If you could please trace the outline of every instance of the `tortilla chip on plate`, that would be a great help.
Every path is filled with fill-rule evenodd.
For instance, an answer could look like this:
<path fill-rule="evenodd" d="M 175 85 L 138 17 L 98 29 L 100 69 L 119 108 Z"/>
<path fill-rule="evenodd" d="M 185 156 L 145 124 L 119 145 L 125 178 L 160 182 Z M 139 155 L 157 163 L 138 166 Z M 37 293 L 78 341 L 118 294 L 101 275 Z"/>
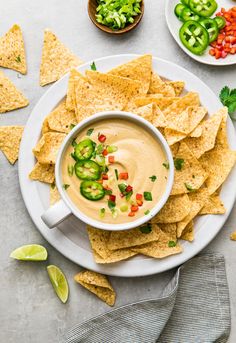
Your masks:
<path fill-rule="evenodd" d="M 142 117 L 148 121 L 152 123 L 154 118 L 154 105 L 156 104 L 152 104 L 153 103 L 140 107 L 133 111 L 133 113 L 137 114 Z"/>
<path fill-rule="evenodd" d="M 23 36 L 21 29 L 18 25 L 14 24 L 11 28 L 4 36 L 0 38 L 0 66 L 18 71 L 22 74 L 26 74 L 27 70 L 26 64 L 25 49 L 24 45 Z"/>
<path fill-rule="evenodd" d="M 96 272 L 90 271 L 84 271 L 79 273 L 74 276 L 74 280 L 88 290 L 93 293 L 103 301 L 109 305 L 109 306 L 113 306 L 115 302 L 116 296 L 115 290 L 113 288 L 108 280 L 106 276 Z"/>
<path fill-rule="evenodd" d="M 180 99 L 177 97 L 163 97 L 163 96 L 159 94 L 157 98 L 157 96 L 143 97 L 137 97 L 135 100 L 135 104 L 138 106 L 142 106 L 147 105 L 151 103 L 155 103 L 160 109 L 162 111 L 164 110 L 172 104 L 178 101 Z"/>
<path fill-rule="evenodd" d="M 156 225 L 150 225 L 150 231 L 146 232 L 143 228 L 147 227 L 148 224 L 145 224 L 141 227 L 135 228 L 130 230 L 118 231 L 112 231 L 109 238 L 107 247 L 111 250 L 116 250 L 125 248 L 129 248 L 134 246 L 141 245 L 145 243 L 158 240 L 160 231 L 159 227 Z"/>
<path fill-rule="evenodd" d="M 39 181 L 51 184 L 54 182 L 55 178 L 55 171 L 54 173 L 55 166 L 51 164 L 40 164 L 38 161 L 31 172 L 30 171 L 29 178 L 32 180 Z"/>
<path fill-rule="evenodd" d="M 18 158 L 19 148 L 24 128 L 24 126 L 0 126 L 0 149 L 4 154 L 8 160 L 11 164 L 14 164 Z"/>
<path fill-rule="evenodd" d="M 194 239 L 194 224 L 193 219 L 186 227 L 182 233 L 181 237 L 180 238 L 187 241 L 192 242 Z"/>
<path fill-rule="evenodd" d="M 161 78 L 157 73 L 153 72 L 151 76 L 151 79 L 149 88 L 148 93 L 150 94 L 154 94 L 159 92 L 156 92 L 156 88 L 158 90 L 164 83 L 164 82 Z"/>
<path fill-rule="evenodd" d="M 130 61 L 124 64 L 114 68 L 107 73 L 110 74 L 122 77 L 128 78 L 139 81 L 142 85 L 142 90 L 140 91 L 144 94 L 146 94 L 147 93 L 150 85 L 152 70 L 152 55 L 150 55 L 146 54 Z"/>
<path fill-rule="evenodd" d="M 67 91 L 66 102 L 66 107 L 68 111 L 76 111 L 76 107 L 75 92 L 75 86 L 78 80 L 82 79 L 81 78 L 85 81 L 87 81 L 86 77 L 80 73 L 80 72 L 73 68 L 74 69 L 71 69 L 69 78 Z"/>
<path fill-rule="evenodd" d="M 209 196 L 208 190 L 205 188 L 194 192 L 193 192 L 189 194 L 189 198 L 191 203 L 191 207 L 188 215 L 181 221 L 177 223 L 177 237 L 180 238 L 184 230 L 187 226 L 197 215 L 203 207 L 207 200 Z"/>
<path fill-rule="evenodd" d="M 166 84 L 171 85 L 174 89 L 175 92 L 175 96 L 180 96 L 180 95 L 182 92 L 184 88 L 185 84 L 183 81 L 166 81 Z"/>
<path fill-rule="evenodd" d="M 192 153 L 186 144 L 183 141 L 180 145 L 178 152 L 174 158 L 176 166 L 180 160 L 182 163 L 180 170 L 175 170 L 174 182 L 171 194 L 172 195 L 187 193 L 191 192 L 200 188 L 208 177 L 208 173 L 201 164 Z"/>
<path fill-rule="evenodd" d="M 27 106 L 29 103 L 28 99 L 17 89 L 10 79 L 5 76 L 3 72 L 0 71 L 0 90 L 1 88 L 0 97 L 0 113 L 4 113 L 10 111 Z"/>
<path fill-rule="evenodd" d="M 199 138 L 202 134 L 203 132 L 202 123 L 200 123 L 189 135 L 189 137 L 194 138 Z"/>
<path fill-rule="evenodd" d="M 188 146 L 191 151 L 195 156 L 196 158 L 200 158 L 204 153 L 214 148 L 217 135 L 218 132 L 223 118 L 224 108 L 220 110 L 215 114 L 201 124 L 202 132 L 201 136 L 198 138 L 186 138 L 185 142 Z"/>
<path fill-rule="evenodd" d="M 168 237 L 170 241 L 172 241 L 176 242 L 177 240 L 177 224 L 175 223 L 168 223 L 166 224 L 158 224 L 159 228 L 160 226 L 161 231 L 163 231 Z"/>
<path fill-rule="evenodd" d="M 200 106 L 200 101 L 198 93 L 190 92 L 183 96 L 184 97 L 177 98 L 178 100 L 174 102 L 170 105 L 164 110 L 164 114 L 167 118 L 174 113 L 176 116 L 178 115 L 186 109 L 187 107 L 192 106 Z"/>
<path fill-rule="evenodd" d="M 174 223 L 178 222 L 182 220 L 189 214 L 191 207 L 191 203 L 187 194 L 182 194 L 184 195 L 174 196 L 170 196 L 163 208 L 160 211 L 156 216 L 152 218 L 151 222 L 154 223 Z"/>
<path fill-rule="evenodd" d="M 154 93 L 150 93 L 150 96 L 153 96 L 155 94 L 160 94 L 164 96 L 165 97 L 175 97 L 176 95 L 174 88 L 169 84 L 168 84 L 164 82 L 163 81 L 163 85 L 162 83 L 158 88 L 157 86 Z"/>
<path fill-rule="evenodd" d="M 227 127 L 228 111 L 227 107 L 223 107 L 222 110 L 222 119 L 220 127 L 217 134 L 216 141 L 215 145 L 216 144 L 218 148 L 220 147 L 226 149 L 228 149 L 229 148 L 227 134 Z"/>
<path fill-rule="evenodd" d="M 213 193 L 215 194 L 210 195 L 206 202 L 205 202 L 204 206 L 199 213 L 199 215 L 214 214 L 224 214 L 226 211 L 225 207 L 218 194 L 217 193 Z"/>
<path fill-rule="evenodd" d="M 130 249 L 120 249 L 115 251 L 109 250 L 107 246 L 111 232 L 106 230 L 102 230 L 87 226 L 87 230 L 89 238 L 90 243 L 92 248 L 94 258 L 96 263 L 100 263 L 102 264 L 118 262 L 124 260 L 125 260 L 137 254 Z"/>
<path fill-rule="evenodd" d="M 75 115 L 73 111 L 68 111 L 66 108 L 66 103 L 64 99 L 45 119 L 44 121 L 48 122 L 44 124 L 43 123 L 43 127 L 49 129 L 49 131 L 53 131 L 65 133 L 69 133 L 73 127 L 73 126 L 77 124 L 77 121 Z M 45 134 L 45 130 L 44 128 L 44 132 Z"/>
<path fill-rule="evenodd" d="M 64 133 L 50 132 L 46 132 L 41 138 L 33 150 L 33 153 L 37 159 L 39 163 L 44 164 L 55 164 L 58 151 L 63 141 L 66 136 Z"/>
<path fill-rule="evenodd" d="M 56 183 L 52 183 L 50 186 L 50 206 L 52 206 L 61 199 L 60 193 L 59 192 L 55 184 Z"/>
<path fill-rule="evenodd" d="M 61 43 L 54 33 L 47 29 L 46 29 L 44 33 L 44 39 L 42 52 L 42 56 L 40 68 L 40 85 L 43 86 L 50 83 L 56 81 L 62 77 L 70 68 L 75 67 L 83 63 L 83 62 Z"/>
<path fill-rule="evenodd" d="M 152 242 L 136 247 L 133 248 L 134 251 L 141 254 L 155 258 L 163 258 L 176 254 L 181 253 L 183 250 L 179 243 L 177 243 L 174 241 L 170 240 L 169 236 L 164 231 L 160 230 L 160 234 L 159 239 L 160 240 Z"/>
<path fill-rule="evenodd" d="M 87 82 L 82 78 L 77 81 L 75 87 L 75 91 L 77 110 L 76 114 L 78 122 L 97 112 L 113 110 L 123 110 L 126 105 L 129 101 L 133 97 L 138 93 L 140 85 L 139 81 L 135 81 L 130 79 L 117 76 L 110 74 L 104 74 L 94 71 L 87 71 L 86 74 L 88 80 Z"/>

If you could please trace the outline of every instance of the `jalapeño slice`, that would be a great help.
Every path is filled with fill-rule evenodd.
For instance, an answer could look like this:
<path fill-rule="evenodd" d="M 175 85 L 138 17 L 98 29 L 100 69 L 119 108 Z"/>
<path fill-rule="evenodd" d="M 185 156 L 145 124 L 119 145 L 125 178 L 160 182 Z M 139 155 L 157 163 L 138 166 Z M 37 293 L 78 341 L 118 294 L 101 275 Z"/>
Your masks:
<path fill-rule="evenodd" d="M 182 20 L 181 17 L 181 15 L 184 9 L 186 9 L 186 5 L 185 7 L 184 5 L 179 3 L 179 4 L 176 5 L 174 10 L 175 14 L 176 15 L 178 19 Z"/>
<path fill-rule="evenodd" d="M 219 30 L 216 21 L 210 18 L 204 18 L 206 19 L 201 19 L 200 22 L 201 25 L 204 26 L 207 31 L 209 35 L 209 41 L 210 43 L 216 40 L 218 36 Z"/>
<path fill-rule="evenodd" d="M 189 6 L 189 0 L 181 0 L 181 1 L 185 6 Z"/>
<path fill-rule="evenodd" d="M 75 146 L 75 151 L 74 153 L 75 157 L 79 160 L 85 160 L 90 159 L 94 151 L 94 145 L 93 141 L 89 139 L 85 139 Z"/>
<path fill-rule="evenodd" d="M 179 33 L 180 39 L 184 46 L 190 51 L 194 54 L 198 55 L 202 55 L 206 49 L 209 43 L 209 35 L 207 31 L 202 25 L 195 21 L 191 20 L 188 20 L 190 21 L 185 22 L 180 29 Z"/>
<path fill-rule="evenodd" d="M 96 201 L 100 200 L 101 199 L 105 196 L 105 191 L 100 183 L 93 181 L 83 181 L 80 186 L 80 191 L 83 197 L 84 197 L 89 200 Z"/>
<path fill-rule="evenodd" d="M 189 5 L 190 9 L 198 15 L 202 17 L 209 17 L 215 12 L 217 8 L 217 4 L 215 0 L 189 0 Z"/>
<path fill-rule="evenodd" d="M 84 161 L 80 161 L 76 162 L 75 167 L 74 165 L 74 170 L 77 177 L 82 180 L 98 180 L 101 176 L 101 170 L 99 165 L 95 162 L 91 160 L 82 160 Z"/>
<path fill-rule="evenodd" d="M 200 17 L 189 9 L 190 8 L 187 8 L 183 9 L 183 10 L 181 14 L 181 18 L 183 22 L 191 20 L 198 21 L 199 21 Z"/>
<path fill-rule="evenodd" d="M 225 27 L 226 23 L 226 21 L 224 17 L 220 16 L 217 16 L 212 20 L 216 21 L 217 25 L 219 30 Z"/>

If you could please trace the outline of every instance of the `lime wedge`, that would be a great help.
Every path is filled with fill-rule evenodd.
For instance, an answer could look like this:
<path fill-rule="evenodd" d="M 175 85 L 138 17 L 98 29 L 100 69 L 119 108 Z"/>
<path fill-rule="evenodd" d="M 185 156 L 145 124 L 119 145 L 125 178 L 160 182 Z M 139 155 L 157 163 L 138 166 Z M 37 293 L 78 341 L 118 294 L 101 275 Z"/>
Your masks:
<path fill-rule="evenodd" d="M 35 244 L 30 244 L 32 245 L 25 245 L 18 248 L 13 251 L 10 255 L 10 257 L 18 260 L 29 261 L 43 261 L 47 259 L 47 251 L 43 246 Z"/>
<path fill-rule="evenodd" d="M 47 269 L 50 280 L 55 291 L 60 300 L 64 303 L 67 301 L 69 293 L 69 289 L 67 281 L 65 276 L 63 273 L 57 266 L 53 265 L 49 265 L 48 267 L 47 265 Z"/>

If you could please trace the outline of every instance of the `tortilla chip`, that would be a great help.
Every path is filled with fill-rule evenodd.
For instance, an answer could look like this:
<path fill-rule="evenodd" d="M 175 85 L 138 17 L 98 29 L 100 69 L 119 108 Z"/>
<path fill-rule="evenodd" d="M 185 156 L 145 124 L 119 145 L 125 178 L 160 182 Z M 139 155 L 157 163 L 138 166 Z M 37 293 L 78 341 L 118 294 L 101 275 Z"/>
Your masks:
<path fill-rule="evenodd" d="M 183 232 L 180 238 L 187 241 L 192 242 L 194 239 L 194 224 L 192 220 L 186 227 Z"/>
<path fill-rule="evenodd" d="M 159 86 L 160 87 L 156 87 L 154 94 L 159 94 L 163 95 L 165 97 L 175 97 L 176 95 L 174 88 L 169 84 L 168 84 L 164 82 L 162 82 L 164 83 Z M 151 93 L 150 92 L 150 96 L 154 95 Z"/>
<path fill-rule="evenodd" d="M 170 105 L 164 110 L 164 115 L 167 117 L 173 114 L 174 112 L 175 116 L 176 116 L 182 113 L 187 107 L 192 106 L 198 106 L 200 105 L 200 101 L 198 93 L 190 92 L 180 98 L 177 98 L 178 100 L 174 102 Z"/>
<path fill-rule="evenodd" d="M 127 78 L 141 82 L 142 86 L 142 93 L 145 94 L 147 93 L 150 85 L 152 70 L 152 55 L 150 55 L 146 54 L 146 55 L 141 56 L 129 62 L 119 66 L 111 70 L 108 74 L 110 74 L 118 76 Z"/>
<path fill-rule="evenodd" d="M 175 156 L 177 153 L 179 149 L 180 143 L 175 143 L 175 144 L 170 146 L 171 151 L 173 156 Z"/>
<path fill-rule="evenodd" d="M 0 149 L 5 155 L 8 160 L 11 164 L 14 164 L 18 158 L 19 148 L 24 128 L 24 126 L 0 126 Z"/>
<path fill-rule="evenodd" d="M 177 223 L 177 237 L 180 238 L 184 230 L 187 226 L 197 215 L 203 207 L 207 200 L 209 196 L 208 191 L 207 189 L 203 189 L 196 192 L 191 193 L 190 192 L 189 197 L 191 204 L 191 208 L 189 214 L 181 221 Z"/>
<path fill-rule="evenodd" d="M 152 225 L 152 230 L 148 233 L 144 233 L 142 232 L 140 227 L 129 230 L 119 231 L 112 231 L 109 238 L 107 247 L 111 250 L 115 250 L 119 249 L 128 248 L 135 246 L 144 244 L 149 242 L 158 240 L 160 231 L 159 227 L 156 225 Z"/>
<path fill-rule="evenodd" d="M 175 170 L 174 182 L 171 194 L 174 195 L 180 194 L 187 193 L 191 192 L 192 190 L 196 190 L 200 188 L 208 177 L 208 173 L 204 169 L 200 162 L 199 162 L 191 152 L 187 145 L 183 141 L 180 145 L 178 152 L 175 157 L 175 159 L 183 159 L 184 161 L 181 170 Z"/>
<path fill-rule="evenodd" d="M 58 202 L 61 198 L 60 194 L 55 184 L 53 184 L 55 183 L 51 184 L 50 189 L 50 206 L 54 205 L 57 201 Z"/>
<path fill-rule="evenodd" d="M 56 36 L 56 35 L 49 30 L 45 30 L 44 35 L 44 40 L 42 52 L 42 58 L 40 68 L 40 85 L 43 86 L 47 84 L 51 83 L 61 78 L 70 68 L 75 67 L 83 63 L 79 58 L 72 54 L 70 50 L 63 45 Z"/>
<path fill-rule="evenodd" d="M 198 138 L 202 135 L 203 131 L 202 125 L 200 125 L 203 123 L 199 123 L 201 124 L 199 125 L 189 134 L 189 137 L 196 138 Z"/>
<path fill-rule="evenodd" d="M 177 240 L 177 224 L 175 223 L 171 223 L 167 224 L 159 224 L 160 229 L 164 232 L 170 241 L 172 241 L 176 242 Z"/>
<path fill-rule="evenodd" d="M 169 114 L 166 118 L 167 123 L 165 131 L 169 129 L 172 130 L 179 132 L 177 133 L 182 133 L 186 136 L 189 131 L 189 123 L 190 125 L 189 115 L 187 110 L 186 110 L 177 115 L 177 117 L 175 113 Z"/>
<path fill-rule="evenodd" d="M 218 147 L 218 148 L 220 147 L 224 149 L 228 149 L 229 148 L 227 134 L 227 127 L 228 111 L 227 107 L 223 107 L 221 111 L 222 115 L 222 119 L 220 127 L 217 134 L 216 140 L 216 144 Z"/>
<path fill-rule="evenodd" d="M 55 164 L 58 151 L 66 135 L 62 133 L 50 132 L 48 132 L 43 135 L 40 140 L 37 144 L 35 148 L 34 147 L 33 152 L 39 163 L 44 164 Z"/>
<path fill-rule="evenodd" d="M 227 211 L 226 210 L 218 194 L 216 192 L 209 197 L 204 205 L 204 206 L 199 213 L 199 215 L 212 214 L 223 214 Z"/>
<path fill-rule="evenodd" d="M 158 106 L 155 103 L 151 105 L 153 105 L 153 119 L 152 123 L 155 127 L 159 128 L 163 128 L 165 127 L 167 123 L 165 117 L 163 113 Z"/>
<path fill-rule="evenodd" d="M 22 74 L 26 74 L 27 70 L 26 63 L 25 50 L 24 46 L 23 35 L 20 27 L 15 24 L 4 36 L 0 38 L 0 66 L 18 71 Z"/>
<path fill-rule="evenodd" d="M 142 106 L 147 105 L 151 103 L 155 103 L 160 109 L 162 111 L 164 110 L 172 104 L 178 101 L 180 99 L 177 97 L 164 97 L 161 95 L 157 96 L 159 97 L 153 97 L 155 96 L 149 97 L 137 97 L 135 100 L 135 104 L 138 106 Z"/>
<path fill-rule="evenodd" d="M 179 97 L 182 92 L 184 88 L 185 84 L 183 81 L 166 81 L 166 84 L 170 85 L 174 88 L 175 94 L 175 96 Z"/>
<path fill-rule="evenodd" d="M 210 194 L 213 194 L 224 182 L 227 178 L 230 173 L 236 162 L 236 151 L 232 151 L 228 149 L 223 149 L 220 147 L 216 147 L 208 152 L 202 155 L 199 161 L 202 165 L 204 169 L 208 171 L 209 175 L 206 181 L 207 186 Z"/>
<path fill-rule="evenodd" d="M 147 120 L 152 123 L 154 118 L 154 105 L 156 104 L 149 104 L 138 108 L 133 112 L 136 114 L 137 114 Z"/>
<path fill-rule="evenodd" d="M 60 132 L 64 133 L 68 133 L 71 131 L 72 127 L 73 126 L 77 124 L 77 120 L 76 120 L 74 112 L 66 110 L 66 103 L 64 99 L 49 115 L 45 118 L 43 126 L 44 132 L 45 134 L 45 130 Z"/>
<path fill-rule="evenodd" d="M 145 244 L 144 245 L 133 248 L 134 251 L 141 254 L 155 258 L 162 258 L 176 254 L 181 253 L 183 250 L 181 246 L 177 242 L 176 246 L 170 247 L 169 244 L 170 240 L 168 234 L 164 233 L 161 229 L 160 232 L 159 240 Z"/>
<path fill-rule="evenodd" d="M 236 241 L 236 231 L 232 233 L 231 232 L 230 239 Z"/>
<path fill-rule="evenodd" d="M 169 146 L 174 146 L 172 145 L 176 144 L 181 141 L 185 138 L 186 138 L 186 134 L 182 133 L 172 129 L 166 128 L 165 127 L 164 134 L 166 139 Z"/>
<path fill-rule="evenodd" d="M 125 260 L 137 254 L 129 249 L 122 249 L 114 251 L 109 250 L 107 246 L 111 231 L 101 230 L 87 226 L 87 230 L 89 237 L 90 242 L 95 260 L 96 263 L 101 263 L 101 264 L 118 262 L 122 260 Z"/>
<path fill-rule="evenodd" d="M 86 74 L 88 82 L 81 78 L 76 83 L 75 90 L 77 109 L 77 114 L 76 114 L 78 122 L 89 116 L 98 112 L 104 111 L 119 110 L 123 110 L 126 105 L 131 98 L 137 94 L 140 86 L 139 82 L 126 78 L 124 78 L 110 74 L 104 74 L 94 71 L 87 71 Z"/>
<path fill-rule="evenodd" d="M 189 147 L 189 148 L 195 156 L 196 158 L 200 158 L 204 153 L 214 148 L 217 134 L 219 130 L 223 116 L 222 111 L 223 113 L 222 109 L 215 114 L 207 120 L 203 122 L 201 126 L 203 131 L 202 130 L 202 135 L 198 138 L 186 138 L 185 142 Z"/>
<path fill-rule="evenodd" d="M 183 195 L 177 196 L 170 196 L 163 208 L 160 211 L 151 221 L 153 223 L 174 223 L 178 222 L 182 220 L 189 214 L 191 207 L 191 203 L 187 194 Z"/>
<path fill-rule="evenodd" d="M 19 91 L 11 81 L 10 79 L 5 76 L 3 72 L 0 71 L 0 90 L 1 88 L 0 97 L 0 113 L 2 113 L 10 111 L 27 106 L 29 103 L 28 99 Z"/>
<path fill-rule="evenodd" d="M 150 84 L 148 92 L 150 94 L 154 94 L 159 92 L 155 91 L 158 90 L 164 83 L 164 82 L 161 78 L 157 73 L 152 73 L 151 78 Z"/>
<path fill-rule="evenodd" d="M 35 180 L 51 184 L 54 182 L 55 178 L 55 174 L 54 172 L 55 166 L 50 164 L 40 164 L 38 161 L 31 172 L 30 171 L 29 177 L 31 180 Z"/>
<path fill-rule="evenodd" d="M 67 93 L 66 100 L 66 107 L 68 111 L 76 111 L 76 107 L 75 92 L 75 86 L 78 81 L 81 78 L 86 81 L 87 81 L 85 77 L 79 72 L 75 69 L 73 69 L 70 71 L 70 75 L 69 77 Z"/>
<path fill-rule="evenodd" d="M 90 271 L 83 271 L 74 276 L 74 280 L 88 290 L 93 293 L 103 301 L 109 305 L 109 306 L 113 306 L 115 302 L 116 296 L 116 294 L 113 288 L 109 282 L 106 276 L 96 272 Z"/>

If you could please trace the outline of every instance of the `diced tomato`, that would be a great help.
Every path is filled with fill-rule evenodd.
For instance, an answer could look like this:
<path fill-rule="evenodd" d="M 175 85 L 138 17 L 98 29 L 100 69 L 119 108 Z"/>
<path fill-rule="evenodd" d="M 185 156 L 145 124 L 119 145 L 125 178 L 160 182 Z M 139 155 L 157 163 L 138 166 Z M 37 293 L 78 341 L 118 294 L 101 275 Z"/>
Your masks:
<path fill-rule="evenodd" d="M 236 52 L 236 48 L 235 47 L 230 49 L 230 54 L 235 54 Z"/>
<path fill-rule="evenodd" d="M 102 174 L 102 179 L 104 180 L 108 180 L 108 175 L 106 174 Z"/>
<path fill-rule="evenodd" d="M 102 153 L 103 156 L 107 156 L 108 154 L 108 153 L 107 149 L 104 149 Z"/>
<path fill-rule="evenodd" d="M 108 156 L 108 162 L 112 164 L 113 163 L 115 162 L 115 157 L 113 156 Z"/>
<path fill-rule="evenodd" d="M 128 173 L 126 172 L 121 173 L 119 175 L 119 179 L 127 180 L 128 178 Z"/>
<path fill-rule="evenodd" d="M 137 212 L 139 209 L 139 207 L 134 205 L 132 205 L 131 208 L 131 212 Z"/>
<path fill-rule="evenodd" d="M 135 212 L 131 212 L 133 211 L 129 212 L 128 216 L 130 217 L 134 217 L 135 216 Z"/>
<path fill-rule="evenodd" d="M 136 202 L 139 207 L 143 205 L 143 201 L 141 200 L 136 200 Z"/>
<path fill-rule="evenodd" d="M 98 139 L 100 143 L 104 143 L 106 140 L 106 136 L 102 134 L 101 133 L 98 137 Z"/>
<path fill-rule="evenodd" d="M 115 203 L 116 201 L 116 196 L 114 195 L 109 195 L 109 200 Z"/>
<path fill-rule="evenodd" d="M 210 49 L 209 52 L 210 55 L 213 56 L 215 55 L 215 49 Z"/>
<path fill-rule="evenodd" d="M 128 185 L 125 190 L 127 192 L 131 192 L 133 189 L 133 187 L 129 185 Z"/>
<path fill-rule="evenodd" d="M 215 50 L 215 58 L 218 59 L 220 58 L 222 54 L 220 50 L 216 49 Z"/>
<path fill-rule="evenodd" d="M 141 194 L 137 193 L 136 196 L 136 200 L 142 200 L 143 198 L 143 194 Z"/>
<path fill-rule="evenodd" d="M 221 52 L 221 57 L 224 58 L 228 55 L 228 53 L 224 51 Z"/>

